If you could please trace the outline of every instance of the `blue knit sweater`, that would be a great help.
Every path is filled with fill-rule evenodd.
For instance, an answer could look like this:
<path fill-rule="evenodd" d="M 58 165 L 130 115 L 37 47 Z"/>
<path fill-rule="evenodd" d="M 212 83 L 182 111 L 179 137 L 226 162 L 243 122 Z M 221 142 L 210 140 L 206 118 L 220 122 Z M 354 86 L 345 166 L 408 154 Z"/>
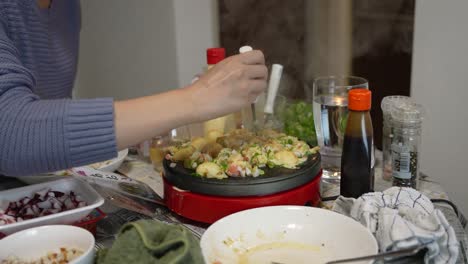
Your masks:
<path fill-rule="evenodd" d="M 12 176 L 21 175 L 28 175 L 69 168 L 115 157 L 117 152 L 114 128 L 114 119 L 113 100 L 109 98 L 86 100 L 71 100 L 72 89 L 76 72 L 80 25 L 80 11 L 79 0 L 55 0 L 49 9 L 39 9 L 36 0 L 0 0 L 0 174 Z"/>

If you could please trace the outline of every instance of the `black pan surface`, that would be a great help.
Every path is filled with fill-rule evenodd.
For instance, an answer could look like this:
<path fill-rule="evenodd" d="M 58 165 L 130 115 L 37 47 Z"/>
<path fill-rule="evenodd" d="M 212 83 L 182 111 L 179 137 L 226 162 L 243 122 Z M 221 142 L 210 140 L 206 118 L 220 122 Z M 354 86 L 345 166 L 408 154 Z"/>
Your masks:
<path fill-rule="evenodd" d="M 249 196 L 262 196 L 286 191 L 300 186 L 312 180 L 317 177 L 321 168 L 320 161 L 320 154 L 318 153 L 309 156 L 308 160 L 301 165 L 299 169 L 275 168 L 261 168 L 265 171 L 264 175 L 257 177 L 231 177 L 224 179 L 210 179 L 201 177 L 193 176 L 194 171 L 187 169 L 183 165 L 181 161 L 173 168 L 169 165 L 173 162 L 167 160 L 163 161 L 166 180 L 177 188 L 202 194 L 218 196 L 236 197 Z"/>

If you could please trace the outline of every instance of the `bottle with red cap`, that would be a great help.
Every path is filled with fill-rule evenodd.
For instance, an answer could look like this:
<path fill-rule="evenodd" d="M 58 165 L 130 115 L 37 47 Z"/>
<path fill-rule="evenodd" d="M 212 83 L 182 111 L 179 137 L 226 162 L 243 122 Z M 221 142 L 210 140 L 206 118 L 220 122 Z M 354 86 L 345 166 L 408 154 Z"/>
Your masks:
<path fill-rule="evenodd" d="M 226 125 L 229 115 L 227 116 L 223 116 L 210 120 L 206 121 L 204 124 L 204 137 L 210 142 L 214 142 L 219 137 L 223 135 L 226 131 Z M 221 61 L 225 58 L 225 48 L 210 48 L 206 50 L 207 62 L 207 70 L 209 70 L 215 65 Z"/>
<path fill-rule="evenodd" d="M 225 49 L 223 48 L 210 48 L 206 50 L 207 62 L 207 70 L 208 70 L 214 66 L 216 64 L 224 59 L 225 59 Z"/>
<path fill-rule="evenodd" d="M 343 145 L 343 152 L 341 162 L 340 194 L 343 196 L 357 198 L 365 193 L 372 192 L 374 187 L 374 177 L 371 169 L 372 161 L 373 135 L 373 128 L 370 114 L 371 104 L 371 91 L 367 89 L 351 89 L 348 94 L 348 108 L 349 110 Z"/>

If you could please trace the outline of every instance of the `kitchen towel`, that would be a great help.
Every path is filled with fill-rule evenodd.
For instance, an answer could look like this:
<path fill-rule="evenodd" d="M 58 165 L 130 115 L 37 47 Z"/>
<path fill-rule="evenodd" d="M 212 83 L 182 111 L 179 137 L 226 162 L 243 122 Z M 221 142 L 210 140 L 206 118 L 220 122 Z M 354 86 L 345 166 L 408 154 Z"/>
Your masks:
<path fill-rule="evenodd" d="M 425 264 L 440 263 L 455 263 L 457 259 L 459 250 L 459 245 L 454 230 L 449 224 L 442 212 L 434 207 L 430 199 L 416 190 L 409 188 L 393 187 L 381 192 L 367 193 L 357 199 L 351 198 L 339 197 L 334 204 L 333 210 L 337 212 L 351 217 L 367 227 L 375 236 L 379 244 L 380 251 L 383 252 L 396 250 L 422 244 L 427 244 L 427 252 L 424 258 Z"/>
<path fill-rule="evenodd" d="M 166 224 L 155 220 L 139 220 L 139 221 L 128 223 L 123 226 L 111 248 L 98 251 L 96 263 L 99 264 L 148 264 L 152 263 L 169 264 L 183 264 L 187 263 L 200 264 L 204 263 L 199 244 L 199 241 L 195 238 L 191 232 L 181 225 Z"/>

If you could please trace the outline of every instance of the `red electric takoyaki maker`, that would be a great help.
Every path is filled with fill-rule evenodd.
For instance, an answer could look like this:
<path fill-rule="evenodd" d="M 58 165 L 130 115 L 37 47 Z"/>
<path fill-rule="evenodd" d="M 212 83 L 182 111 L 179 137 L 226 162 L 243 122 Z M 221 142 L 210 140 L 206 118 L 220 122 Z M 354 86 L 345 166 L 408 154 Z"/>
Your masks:
<path fill-rule="evenodd" d="M 236 212 L 257 207 L 280 205 L 304 205 L 309 204 L 316 207 L 320 201 L 320 185 L 322 172 L 320 162 L 320 153 L 310 155 L 306 162 L 297 169 L 276 168 L 266 169 L 264 175 L 257 177 L 230 177 L 226 179 L 211 179 L 194 176 L 192 171 L 183 167 L 182 163 L 171 164 L 170 160 L 163 160 L 164 172 L 164 199 L 168 208 L 179 215 L 199 222 L 212 223 L 223 217 Z"/>

